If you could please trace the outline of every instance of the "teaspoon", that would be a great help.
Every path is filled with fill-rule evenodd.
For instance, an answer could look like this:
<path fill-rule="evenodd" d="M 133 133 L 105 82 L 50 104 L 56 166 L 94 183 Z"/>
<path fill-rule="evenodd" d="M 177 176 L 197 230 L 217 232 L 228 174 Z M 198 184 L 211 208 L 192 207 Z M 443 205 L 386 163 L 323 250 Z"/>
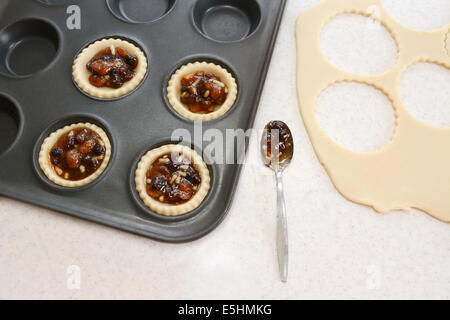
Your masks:
<path fill-rule="evenodd" d="M 277 251 L 281 281 L 286 282 L 288 273 L 288 241 L 287 222 L 286 209 L 283 190 L 282 173 L 284 169 L 288 166 L 292 159 L 294 150 L 293 138 L 290 130 L 284 122 L 280 121 L 270 121 L 265 127 L 261 142 L 261 150 L 264 163 L 275 172 L 277 187 Z"/>

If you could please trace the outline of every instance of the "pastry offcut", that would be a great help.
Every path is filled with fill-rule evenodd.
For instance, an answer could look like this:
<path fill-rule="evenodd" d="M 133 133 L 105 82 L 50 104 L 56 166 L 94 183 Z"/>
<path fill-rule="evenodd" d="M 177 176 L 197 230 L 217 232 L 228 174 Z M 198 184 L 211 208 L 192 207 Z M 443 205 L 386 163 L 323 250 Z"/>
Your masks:
<path fill-rule="evenodd" d="M 324 0 L 300 15 L 296 25 L 297 49 L 297 89 L 300 111 L 308 133 L 317 155 L 339 192 L 351 201 L 373 207 L 376 211 L 384 213 L 393 210 L 407 210 L 414 208 L 422 210 L 443 221 L 450 222 L 450 129 L 433 127 L 414 118 L 405 107 L 400 96 L 397 80 L 409 65 L 420 61 L 435 62 L 450 69 L 450 57 L 447 53 L 445 39 L 449 29 L 449 25 L 435 31 L 426 32 L 414 31 L 401 25 L 386 11 L 381 0 L 360 0 L 356 1 L 334 0 Z M 397 128 L 391 141 L 381 151 L 370 153 L 359 153 L 348 150 L 338 145 L 321 129 L 315 114 L 316 101 L 322 90 L 339 81 L 348 81 L 368 84 L 384 92 L 392 102 L 397 116 Z M 398 61 L 392 68 L 383 74 L 372 76 L 350 74 L 337 69 L 325 59 L 318 45 L 321 30 L 327 21 L 340 13 L 349 12 L 368 16 L 367 8 L 380 8 L 380 18 L 376 17 L 391 33 L 398 43 L 399 49 Z"/>

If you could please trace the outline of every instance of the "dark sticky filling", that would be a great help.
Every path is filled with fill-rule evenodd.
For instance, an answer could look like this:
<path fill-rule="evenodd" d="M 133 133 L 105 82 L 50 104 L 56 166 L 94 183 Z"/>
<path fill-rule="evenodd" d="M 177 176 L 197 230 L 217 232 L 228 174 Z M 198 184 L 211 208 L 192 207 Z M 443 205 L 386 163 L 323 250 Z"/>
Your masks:
<path fill-rule="evenodd" d="M 279 121 L 271 121 L 265 128 L 263 144 L 266 146 L 266 153 L 268 158 L 277 157 L 279 161 L 283 161 L 285 155 L 290 154 L 292 150 L 292 140 L 291 133 L 289 129 L 283 122 Z"/>
<path fill-rule="evenodd" d="M 166 154 L 158 158 L 150 167 L 146 175 L 146 188 L 148 195 L 159 202 L 171 204 L 182 204 L 190 200 L 196 193 L 201 183 L 201 178 L 190 159 L 176 152 L 170 154 Z"/>
<path fill-rule="evenodd" d="M 191 112 L 203 114 L 214 112 L 216 107 L 222 105 L 226 100 L 228 93 L 228 88 L 221 80 L 221 79 L 213 74 L 200 71 L 196 73 L 184 76 L 181 80 L 181 93 L 180 98 L 181 102 L 187 106 Z"/>
<path fill-rule="evenodd" d="M 138 58 L 135 56 L 130 54 L 125 50 L 119 47 L 115 47 L 115 55 L 112 52 L 110 47 L 99 52 L 87 63 L 86 67 L 92 74 L 89 78 L 89 82 L 96 87 L 104 87 L 119 88 L 126 82 L 131 80 L 135 75 L 135 70 L 138 64 Z"/>
<path fill-rule="evenodd" d="M 81 127 L 72 130 L 61 136 L 52 148 L 50 152 L 50 159 L 58 176 L 66 180 L 75 181 L 81 180 L 93 174 L 102 164 L 106 151 L 103 142 L 97 133 L 85 127 Z"/>

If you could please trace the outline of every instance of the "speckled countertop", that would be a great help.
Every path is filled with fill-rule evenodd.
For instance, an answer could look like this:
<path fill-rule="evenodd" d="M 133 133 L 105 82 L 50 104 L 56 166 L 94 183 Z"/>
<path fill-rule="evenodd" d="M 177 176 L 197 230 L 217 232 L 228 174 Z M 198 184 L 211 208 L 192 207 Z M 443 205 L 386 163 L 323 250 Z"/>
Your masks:
<path fill-rule="evenodd" d="M 285 175 L 287 205 L 289 225 L 290 262 L 288 283 L 279 282 L 275 245 L 275 200 L 273 175 L 259 165 L 248 164 L 244 168 L 233 205 L 227 217 L 217 229 L 203 238 L 191 243 L 181 244 L 162 243 L 4 198 L 0 198 L 0 298 L 126 298 L 175 299 L 179 298 L 226 299 L 381 298 L 450 298 L 450 225 L 438 221 L 419 211 L 377 214 L 372 209 L 346 201 L 335 189 L 315 156 L 298 111 L 295 87 L 295 54 L 294 21 L 300 13 L 318 1 L 308 0 L 290 0 L 287 6 L 255 125 L 259 129 L 269 120 L 279 119 L 289 123 L 295 138 L 295 158 Z M 401 22 L 417 28 L 432 29 L 450 22 L 450 5 L 448 1 L 400 0 L 384 0 L 385 4 Z M 448 70 L 441 71 L 443 90 L 448 90 Z M 256 156 L 258 141 L 251 141 L 250 153 Z M 337 114 L 335 123 L 346 116 Z M 440 118 L 449 116 L 446 108 Z M 340 52 L 336 49 L 337 60 Z"/>

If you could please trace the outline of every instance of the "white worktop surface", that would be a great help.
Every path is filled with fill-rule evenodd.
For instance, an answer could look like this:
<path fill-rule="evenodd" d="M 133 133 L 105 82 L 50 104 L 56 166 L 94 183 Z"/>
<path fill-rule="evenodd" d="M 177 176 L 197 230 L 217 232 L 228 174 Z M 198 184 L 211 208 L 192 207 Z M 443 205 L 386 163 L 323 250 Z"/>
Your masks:
<path fill-rule="evenodd" d="M 275 228 L 276 202 L 273 176 L 259 165 L 245 165 L 232 207 L 222 224 L 210 234 L 194 242 L 182 244 L 167 244 L 0 197 L 0 299 L 13 298 L 69 298 L 228 299 L 379 298 L 450 298 L 450 226 L 416 210 L 409 212 L 393 212 L 383 215 L 375 213 L 372 209 L 346 201 L 335 189 L 326 173 L 315 156 L 298 111 L 295 87 L 295 53 L 294 22 L 300 13 L 318 1 L 308 0 L 289 0 L 287 6 L 255 125 L 259 129 L 269 120 L 277 119 L 284 120 L 292 129 L 295 139 L 295 159 L 284 175 L 289 225 L 289 280 L 286 284 L 279 281 L 275 244 Z M 442 26 L 450 20 L 450 5 L 448 1 L 386 0 L 386 4 L 407 23 L 426 29 Z M 81 285 L 79 289 L 68 289 L 68 266 L 79 266 Z M 256 153 L 258 141 L 252 141 L 251 152 Z M 421 2 L 419 9 L 410 6 Z"/>

